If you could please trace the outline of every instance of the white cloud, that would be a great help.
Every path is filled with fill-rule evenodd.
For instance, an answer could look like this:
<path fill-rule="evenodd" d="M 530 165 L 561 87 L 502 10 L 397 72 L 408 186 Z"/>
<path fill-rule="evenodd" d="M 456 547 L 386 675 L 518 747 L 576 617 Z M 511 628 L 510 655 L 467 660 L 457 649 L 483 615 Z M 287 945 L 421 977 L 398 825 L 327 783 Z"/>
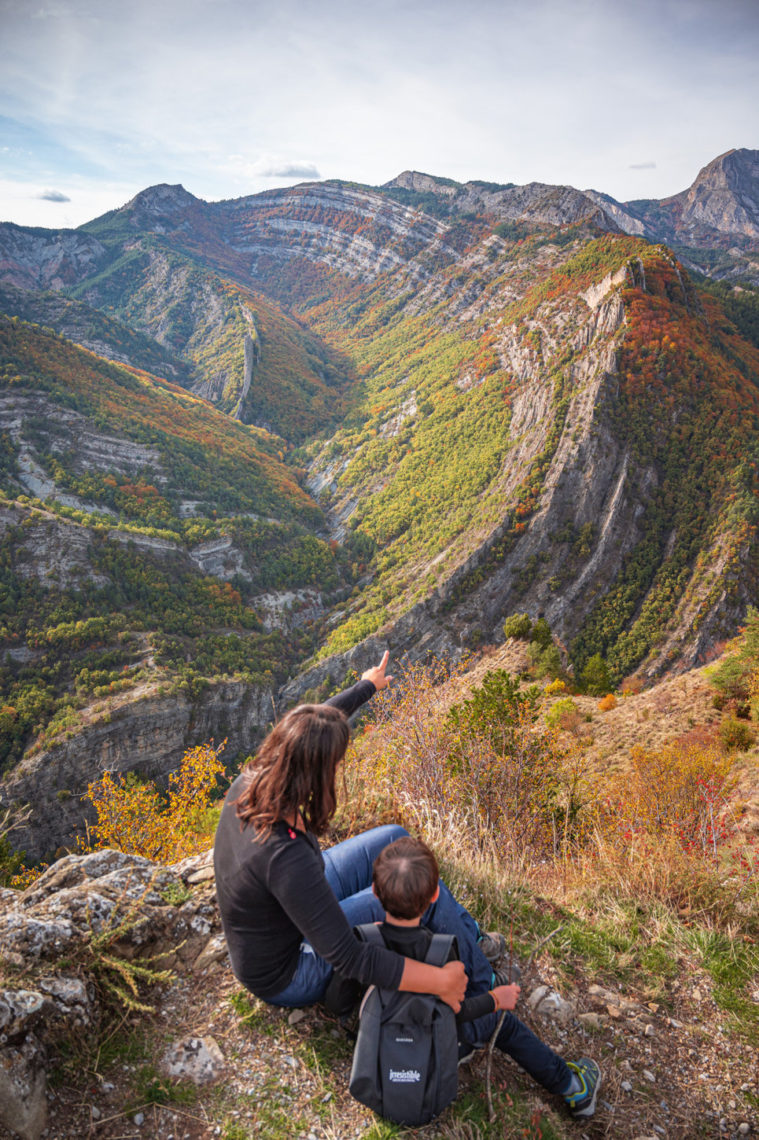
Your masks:
<path fill-rule="evenodd" d="M 319 180 L 321 176 L 315 164 L 306 162 L 286 162 L 263 167 L 259 172 L 260 177 L 269 178 L 300 178 L 306 180 Z"/>
<path fill-rule="evenodd" d="M 60 191 L 54 190 L 45 190 L 35 196 L 41 200 L 56 203 L 64 203 L 72 201 L 70 197 Z"/>
<path fill-rule="evenodd" d="M 0 178 L 0 222 L 8 221 L 25 226 L 52 226 L 66 228 L 74 228 L 115 208 L 119 208 L 143 188 L 141 184 L 101 183 L 94 185 L 79 183 L 66 185 L 67 201 L 61 204 L 52 214 L 47 200 L 41 198 L 40 187 L 37 183 Z"/>

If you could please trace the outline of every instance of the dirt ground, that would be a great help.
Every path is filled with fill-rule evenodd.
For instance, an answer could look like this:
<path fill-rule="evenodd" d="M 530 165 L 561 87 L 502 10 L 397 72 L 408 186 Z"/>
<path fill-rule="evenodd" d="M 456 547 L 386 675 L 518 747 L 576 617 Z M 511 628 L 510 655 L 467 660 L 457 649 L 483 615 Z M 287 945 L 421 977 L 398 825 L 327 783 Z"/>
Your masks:
<path fill-rule="evenodd" d="M 301 1017 L 265 1007 L 253 999 L 251 1017 L 243 1020 L 231 1000 L 241 991 L 225 965 L 207 976 L 181 978 L 164 992 L 156 1015 L 130 1017 L 117 1031 L 124 1050 L 109 1066 L 95 1066 L 85 1050 L 82 1064 L 68 1062 L 51 1094 L 49 1140 L 205 1140 L 212 1137 L 299 1137 L 321 1140 L 353 1140 L 358 1137 L 379 1137 L 372 1114 L 353 1101 L 347 1092 L 352 1042 L 319 1006 L 305 1011 Z M 697 973 L 675 979 L 656 1002 L 634 988 L 622 993 L 578 977 L 572 991 L 561 994 L 575 1004 L 576 1016 L 566 1024 L 531 1014 L 527 997 L 540 984 L 552 985 L 557 979 L 552 959 L 546 953 L 532 965 L 517 1012 L 549 1044 L 568 1059 L 592 1055 L 602 1066 L 603 1082 L 594 1119 L 572 1122 L 556 1099 L 545 1094 L 509 1059 L 495 1053 L 491 1081 L 498 1097 L 521 1097 L 534 1119 L 552 1122 L 556 1136 L 627 1139 L 664 1137 L 677 1140 L 755 1135 L 759 1132 L 759 1052 L 737 1041 L 711 995 L 709 975 Z M 215 1039 L 225 1059 L 224 1071 L 214 1084 L 200 1089 L 189 1103 L 158 1104 L 154 1083 L 152 1096 L 140 1104 L 139 1090 L 155 1069 L 167 1042 L 195 1036 Z M 477 1138 L 478 1131 L 466 1132 L 457 1104 L 432 1125 L 401 1134 L 429 1138 Z M 486 1098 L 486 1056 L 481 1054 L 461 1069 L 461 1095 L 465 1101 Z M 483 1135 L 539 1137 L 538 1124 L 528 1133 L 500 1123 Z M 148 1039 L 149 1048 L 136 1058 L 129 1042 Z"/>

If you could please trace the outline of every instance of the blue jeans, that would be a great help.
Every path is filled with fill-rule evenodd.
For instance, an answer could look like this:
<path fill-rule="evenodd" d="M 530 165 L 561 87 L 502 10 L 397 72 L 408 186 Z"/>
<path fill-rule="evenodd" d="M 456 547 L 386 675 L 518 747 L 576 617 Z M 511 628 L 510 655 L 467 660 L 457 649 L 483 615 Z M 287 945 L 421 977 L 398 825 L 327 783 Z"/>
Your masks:
<path fill-rule="evenodd" d="M 373 861 L 382 849 L 408 832 L 398 825 L 386 825 L 369 831 L 340 843 L 324 852 L 326 879 L 334 892 L 348 921 L 352 926 L 382 920 L 384 915 L 383 909 L 371 890 Z M 459 955 L 465 966 L 468 979 L 467 995 L 481 993 L 491 987 L 493 976 L 491 967 L 478 945 L 480 930 L 472 916 L 458 903 L 445 885 L 441 881 L 439 898 L 428 909 L 422 919 L 423 924 L 435 932 L 454 934 L 457 940 Z M 333 970 L 329 963 L 317 955 L 305 940 L 301 946 L 299 960 L 293 978 L 286 988 L 277 995 L 267 1000 L 270 1004 L 290 1007 L 312 1004 L 322 999 Z"/>

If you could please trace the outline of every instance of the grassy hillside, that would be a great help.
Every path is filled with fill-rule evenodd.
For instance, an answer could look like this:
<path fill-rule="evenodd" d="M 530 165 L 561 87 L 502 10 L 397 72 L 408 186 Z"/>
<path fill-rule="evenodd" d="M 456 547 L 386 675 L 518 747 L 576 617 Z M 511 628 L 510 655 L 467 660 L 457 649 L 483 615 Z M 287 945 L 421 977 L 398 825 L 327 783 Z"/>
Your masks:
<path fill-rule="evenodd" d="M 194 379 L 192 368 L 188 363 L 151 338 L 106 313 L 52 291 L 40 292 L 19 289 L 0 283 L 0 312 L 52 329 L 69 339 L 104 356 L 142 369 L 189 387 Z"/>
<path fill-rule="evenodd" d="M 64 1137 L 81 1134 L 94 1103 L 112 1140 L 138 1111 L 157 1137 L 189 1119 L 198 1140 L 314 1135 L 329 1140 L 402 1140 L 413 1135 L 426 1140 L 567 1140 L 579 1136 L 625 1140 L 661 1134 L 680 1140 L 749 1136 L 759 1120 L 754 1078 L 759 1051 L 758 982 L 757 814 L 745 812 L 746 799 L 759 804 L 759 761 L 755 745 L 741 751 L 721 745 L 719 727 L 734 714 L 735 706 L 716 709 L 709 696 L 722 690 L 710 683 L 687 699 L 702 732 L 688 730 L 672 699 L 683 678 L 641 693 L 615 693 L 615 707 L 573 694 L 592 719 L 552 725 L 551 711 L 569 694 L 534 684 L 523 648 L 513 642 L 452 673 L 444 667 L 402 669 L 390 691 L 375 699 L 349 751 L 343 799 L 331 842 L 377 822 L 400 821 L 434 846 L 447 882 L 485 928 L 503 931 L 524 971 L 517 1015 L 566 1059 L 592 1055 L 602 1067 L 603 1081 L 594 1118 L 578 1122 L 506 1057 L 481 1052 L 459 1072 L 460 1095 L 436 1122 L 411 1131 L 380 1121 L 347 1095 L 353 1041 L 322 1008 L 278 1011 L 248 995 L 234 979 L 217 943 L 208 856 L 166 872 L 179 836 L 169 836 L 154 875 L 162 889 L 149 895 L 154 926 L 161 930 L 196 913 L 212 916 L 209 946 L 194 969 L 175 954 L 173 977 L 162 986 L 119 997 L 103 986 L 117 966 L 141 964 L 121 927 L 104 928 L 107 955 L 68 945 L 66 963 L 48 960 L 4 977 L 5 985 L 34 989 L 38 975 L 71 968 L 72 953 L 85 977 L 95 979 L 104 1011 L 100 1028 L 72 1054 L 68 1039 L 48 1047 L 57 1125 Z M 227 1063 L 217 1083 L 201 1087 L 163 1072 L 161 1059 L 168 1045 L 191 1037 L 212 1036 Z M 755 676 L 759 662 L 759 625 L 754 614 L 744 635 L 714 667 L 713 676 Z M 633 753 L 618 773 L 594 752 L 589 734 L 619 715 L 607 743 Z M 137 997 L 155 1007 L 129 1018 L 129 1002 Z M 123 908 L 134 922 L 144 904 L 142 899 Z M 646 711 L 655 710 L 658 737 L 652 740 Z M 130 817 L 102 812 L 102 822 Z M 212 839 L 198 835 L 201 850 Z"/>

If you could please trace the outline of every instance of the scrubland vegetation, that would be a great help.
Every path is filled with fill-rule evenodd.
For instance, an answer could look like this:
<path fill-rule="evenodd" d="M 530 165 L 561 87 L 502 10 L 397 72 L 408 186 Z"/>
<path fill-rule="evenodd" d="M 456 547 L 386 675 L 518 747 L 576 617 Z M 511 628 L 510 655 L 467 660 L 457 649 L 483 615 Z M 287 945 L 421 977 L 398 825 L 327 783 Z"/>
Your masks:
<path fill-rule="evenodd" d="M 502 927 L 516 924 L 523 949 L 544 930 L 538 900 L 548 901 L 564 915 L 569 932 L 551 953 L 589 954 L 598 967 L 625 976 L 635 967 L 652 972 L 647 984 L 660 988 L 677 969 L 678 954 L 696 943 L 730 946 L 736 977 L 723 977 L 725 1001 L 739 1032 L 759 1046 L 759 1013 L 744 988 L 759 969 L 755 943 L 759 928 L 759 842 L 747 824 L 736 784 L 752 732 L 759 688 L 759 613 L 752 611 L 743 636 L 712 672 L 713 701 L 721 707 L 722 725 L 736 719 L 747 728 L 738 744 L 717 729 L 696 728 L 653 749 L 632 745 L 630 762 L 615 771 L 591 763 L 573 717 L 550 715 L 569 701 L 563 681 L 537 685 L 528 674 L 489 669 L 473 686 L 464 665 L 453 670 L 439 663 L 407 669 L 389 690 L 376 696 L 355 735 L 346 761 L 344 793 L 333 836 L 340 838 L 382 821 L 399 821 L 427 839 L 439 853 L 454 881 L 482 921 Z M 211 844 L 214 801 L 220 793 L 221 748 L 204 747 L 188 753 L 164 794 L 132 777 L 116 782 L 108 775 L 88 792 L 98 814 L 88 838 L 97 847 L 112 846 L 168 863 Z M 610 707 L 608 697 L 597 705 L 601 714 Z M 657 975 L 658 958 L 667 963 Z M 621 693 L 615 700 L 636 701 Z"/>

